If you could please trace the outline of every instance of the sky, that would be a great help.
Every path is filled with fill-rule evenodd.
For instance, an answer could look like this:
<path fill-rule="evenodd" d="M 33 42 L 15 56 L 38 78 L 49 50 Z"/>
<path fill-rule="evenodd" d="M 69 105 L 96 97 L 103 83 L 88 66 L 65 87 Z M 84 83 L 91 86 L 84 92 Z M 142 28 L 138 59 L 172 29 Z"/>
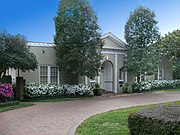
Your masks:
<path fill-rule="evenodd" d="M 6 30 L 9 34 L 20 34 L 25 36 L 29 41 L 46 42 L 53 42 L 53 36 L 55 35 L 55 31 L 54 18 L 57 14 L 58 7 L 59 3 L 59 0 L 0 0 L 0 30 L 2 31 Z M 89 2 L 96 14 L 98 18 L 98 23 L 101 29 L 101 33 L 103 34 L 111 32 L 125 42 L 124 35 L 124 27 L 129 18 L 130 12 L 133 12 L 138 6 L 143 6 L 148 8 L 156 13 L 156 19 L 159 23 L 158 24 L 159 30 L 162 36 L 176 29 L 180 29 L 180 0 L 89 0 Z"/>

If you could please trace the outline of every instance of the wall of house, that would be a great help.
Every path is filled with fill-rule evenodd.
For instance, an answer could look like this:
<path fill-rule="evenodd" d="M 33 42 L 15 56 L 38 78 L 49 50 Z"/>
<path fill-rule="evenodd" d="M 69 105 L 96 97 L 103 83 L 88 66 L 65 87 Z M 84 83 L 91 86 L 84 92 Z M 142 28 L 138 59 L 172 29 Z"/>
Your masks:
<path fill-rule="evenodd" d="M 38 69 L 34 71 L 24 72 L 20 72 L 20 76 L 23 76 L 26 80 L 26 84 L 33 82 L 38 83 L 39 83 L 39 67 L 40 65 L 51 66 L 56 66 L 56 56 L 55 51 L 53 47 L 45 46 L 30 46 L 30 52 L 32 52 L 36 55 L 36 59 L 37 59 L 39 66 L 38 64 Z"/>
<path fill-rule="evenodd" d="M 172 69 L 172 63 L 167 60 L 168 59 L 163 59 L 159 64 L 159 68 L 162 68 L 164 70 L 163 73 L 163 79 L 165 80 L 169 80 L 173 79 L 173 78 L 172 74 L 173 76 Z"/>

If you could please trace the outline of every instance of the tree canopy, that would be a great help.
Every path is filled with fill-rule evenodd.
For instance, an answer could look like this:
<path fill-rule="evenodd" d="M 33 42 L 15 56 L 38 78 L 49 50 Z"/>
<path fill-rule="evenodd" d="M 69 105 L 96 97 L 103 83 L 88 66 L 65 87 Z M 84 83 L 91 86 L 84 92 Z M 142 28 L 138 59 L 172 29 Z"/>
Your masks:
<path fill-rule="evenodd" d="M 31 70 L 35 70 L 37 68 L 38 64 L 36 57 L 33 53 L 29 52 L 29 50 L 27 46 L 27 41 L 24 36 L 18 35 L 10 35 L 9 33 L 5 32 L 1 32 L 0 35 L 0 72 L 0 76 L 3 72 L 4 74 L 6 70 L 10 68 L 19 69 L 23 71 Z"/>
<path fill-rule="evenodd" d="M 179 79 L 180 77 L 180 30 L 174 30 L 174 31 L 170 33 L 170 32 L 163 37 L 162 37 L 158 43 L 159 52 L 161 53 L 162 57 L 166 57 L 167 58 L 171 61 L 172 61 L 173 65 L 174 75 L 173 75 L 174 77 Z"/>
<path fill-rule="evenodd" d="M 157 24 L 158 23 L 156 19 L 155 18 L 155 13 L 149 9 L 144 7 L 138 7 L 134 12 L 130 13 L 130 16 L 125 26 L 125 38 L 127 43 L 126 50 L 127 56 L 125 59 L 125 66 L 127 70 L 128 71 L 138 77 L 138 81 L 141 74 L 147 73 L 148 74 L 153 73 L 154 69 L 156 69 L 156 68 L 158 61 L 157 57 L 155 57 L 156 53 L 156 49 L 157 48 L 152 45 L 159 39 L 159 34 Z"/>
<path fill-rule="evenodd" d="M 100 29 L 97 23 L 97 18 L 93 10 L 87 0 L 61 0 L 59 6 L 58 12 L 56 17 L 54 18 L 55 22 L 55 27 L 56 33 L 54 38 L 54 42 L 56 46 L 57 64 L 62 72 L 65 76 L 65 77 L 74 78 L 72 83 L 77 83 L 77 78 L 80 74 L 82 76 L 93 77 L 97 75 L 100 67 L 100 61 L 102 58 L 101 51 L 102 45 L 103 47 L 103 42 L 101 38 Z"/>

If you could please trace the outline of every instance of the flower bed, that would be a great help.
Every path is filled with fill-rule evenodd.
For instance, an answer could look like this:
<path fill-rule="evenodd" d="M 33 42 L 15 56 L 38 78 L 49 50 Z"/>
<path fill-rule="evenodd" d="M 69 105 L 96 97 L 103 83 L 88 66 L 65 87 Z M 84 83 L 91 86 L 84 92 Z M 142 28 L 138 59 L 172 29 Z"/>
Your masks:
<path fill-rule="evenodd" d="M 86 95 L 84 96 L 89 96 L 93 95 L 92 87 L 89 85 L 82 84 L 74 85 L 67 85 L 69 84 L 61 85 L 57 85 L 49 84 L 45 85 L 41 84 L 29 84 L 31 85 L 26 85 L 25 88 L 25 93 L 24 93 L 26 98 L 33 98 L 37 97 L 50 96 L 50 97 L 55 96 L 66 96 L 70 95 L 79 96 L 79 95 L 81 96 Z"/>
<path fill-rule="evenodd" d="M 0 100 L 4 101 L 8 101 L 7 100 L 12 98 L 13 96 L 12 84 L 1 84 L 0 87 Z"/>
<path fill-rule="evenodd" d="M 143 91 L 147 91 L 155 89 L 159 89 L 170 88 L 175 88 L 179 86 L 180 86 L 180 80 L 155 80 L 151 81 L 143 81 L 138 84 L 135 84 L 134 89 L 134 91 L 142 92 Z"/>

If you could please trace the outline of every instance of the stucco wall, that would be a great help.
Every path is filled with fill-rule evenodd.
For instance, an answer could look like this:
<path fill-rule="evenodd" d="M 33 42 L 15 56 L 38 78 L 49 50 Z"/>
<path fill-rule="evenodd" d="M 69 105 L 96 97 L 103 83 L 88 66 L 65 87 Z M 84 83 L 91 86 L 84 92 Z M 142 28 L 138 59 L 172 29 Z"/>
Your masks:
<path fill-rule="evenodd" d="M 37 62 L 38 60 L 38 69 L 34 71 L 32 71 L 32 70 L 28 72 L 20 72 L 20 76 L 23 76 L 26 80 L 26 84 L 33 82 L 38 83 L 39 83 L 39 66 L 41 65 L 52 66 L 56 66 L 56 56 L 55 51 L 53 47 L 39 46 L 30 46 L 30 52 L 33 52 L 36 56 Z"/>
<path fill-rule="evenodd" d="M 159 68 L 165 69 L 164 70 L 164 78 L 165 80 L 169 80 L 173 79 L 172 72 L 172 63 L 167 60 L 168 59 L 163 59 L 159 64 Z"/>

